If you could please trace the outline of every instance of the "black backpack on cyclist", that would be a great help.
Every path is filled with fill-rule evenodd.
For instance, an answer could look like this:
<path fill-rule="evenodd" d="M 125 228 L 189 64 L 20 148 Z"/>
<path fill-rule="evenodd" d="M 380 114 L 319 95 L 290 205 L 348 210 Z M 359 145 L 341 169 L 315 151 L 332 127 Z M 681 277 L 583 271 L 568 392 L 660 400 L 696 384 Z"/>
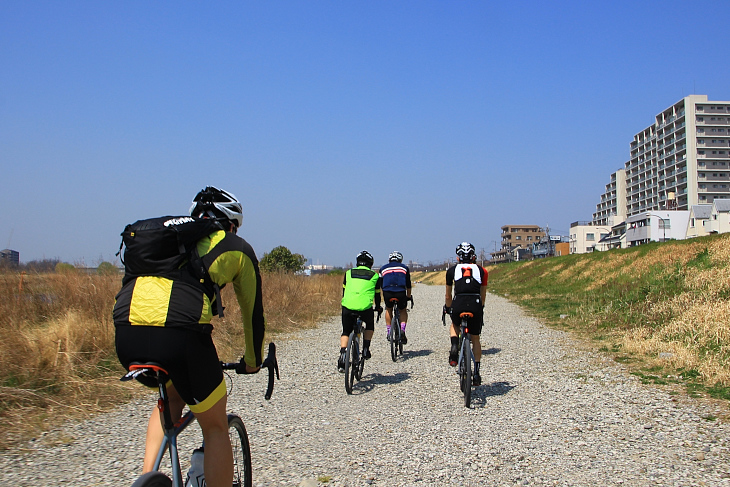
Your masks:
<path fill-rule="evenodd" d="M 162 217 L 140 220 L 126 226 L 121 234 L 122 240 L 117 256 L 123 253 L 121 260 L 125 267 L 123 285 L 138 277 L 145 276 L 163 277 L 172 280 L 181 280 L 200 288 L 213 304 L 212 312 L 222 318 L 224 313 L 220 298 L 220 287 L 212 281 L 203 258 L 198 253 L 196 244 L 200 239 L 224 228 L 214 219 L 204 219 L 187 216 L 165 216 Z"/>

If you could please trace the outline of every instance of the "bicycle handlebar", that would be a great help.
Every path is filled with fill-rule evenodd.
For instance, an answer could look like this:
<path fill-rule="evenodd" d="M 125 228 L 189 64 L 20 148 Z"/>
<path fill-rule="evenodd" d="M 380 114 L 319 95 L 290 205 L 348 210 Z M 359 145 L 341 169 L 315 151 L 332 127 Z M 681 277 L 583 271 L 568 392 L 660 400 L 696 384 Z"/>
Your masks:
<path fill-rule="evenodd" d="M 278 361 L 276 357 L 276 346 L 272 341 L 269 345 L 268 354 L 266 358 L 262 363 L 261 368 L 268 368 L 268 383 L 266 392 L 264 396 L 266 400 L 270 400 L 274 387 L 274 374 L 276 375 L 276 379 L 279 380 L 280 378 L 279 374 Z M 240 361 L 235 363 L 227 363 L 221 362 L 221 365 L 224 370 L 233 370 L 238 374 L 251 374 L 258 373 L 258 369 L 256 372 L 247 372 L 244 357 L 241 357 Z"/>

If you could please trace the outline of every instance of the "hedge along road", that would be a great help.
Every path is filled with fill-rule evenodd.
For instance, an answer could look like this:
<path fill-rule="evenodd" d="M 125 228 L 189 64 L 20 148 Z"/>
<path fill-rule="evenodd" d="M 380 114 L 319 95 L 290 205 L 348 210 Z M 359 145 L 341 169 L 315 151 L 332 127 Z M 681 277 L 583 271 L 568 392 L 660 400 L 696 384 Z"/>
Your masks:
<path fill-rule="evenodd" d="M 415 306 L 410 315 L 404 356 L 395 363 L 390 360 L 383 321 L 377 324 L 372 357 L 366 364 L 363 378 L 347 396 L 342 375 L 336 371 L 340 322 L 338 317 L 277 343 L 282 375 L 270 402 L 264 401 L 265 375 L 235 377 L 229 408 L 243 416 L 252 445 L 254 486 L 560 485 L 730 485 L 730 428 L 723 421 L 704 419 L 727 413 L 727 405 L 672 396 L 668 391 L 642 384 L 617 364 L 599 354 L 584 351 L 565 333 L 547 328 L 504 299 L 488 294 L 483 335 L 482 385 L 474 390 L 471 409 L 464 408 L 457 377 L 447 363 L 448 335 L 440 320 L 444 287 L 421 285 L 414 287 Z M 153 396 L 48 435 L 17 450 L 0 453 L 0 485 L 130 485 L 140 470 L 145 421 Z M 198 438 L 180 442 L 184 452 L 190 452 Z"/>

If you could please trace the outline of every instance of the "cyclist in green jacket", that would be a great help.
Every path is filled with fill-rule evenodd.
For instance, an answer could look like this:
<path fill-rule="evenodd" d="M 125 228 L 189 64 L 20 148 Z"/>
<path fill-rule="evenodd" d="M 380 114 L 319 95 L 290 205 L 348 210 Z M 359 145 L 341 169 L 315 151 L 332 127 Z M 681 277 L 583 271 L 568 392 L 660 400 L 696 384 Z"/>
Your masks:
<path fill-rule="evenodd" d="M 379 314 L 382 313 L 381 298 L 382 279 L 377 272 L 371 270 L 375 260 L 368 251 L 361 251 L 356 258 L 356 267 L 349 270 L 345 273 L 343 284 L 342 313 L 342 333 L 340 341 L 340 352 L 338 360 L 338 372 L 345 372 L 345 357 L 348 338 L 359 316 L 366 325 L 363 338 L 363 357 L 367 359 L 371 358 L 370 345 L 374 330 L 374 315 L 373 302 Z"/>

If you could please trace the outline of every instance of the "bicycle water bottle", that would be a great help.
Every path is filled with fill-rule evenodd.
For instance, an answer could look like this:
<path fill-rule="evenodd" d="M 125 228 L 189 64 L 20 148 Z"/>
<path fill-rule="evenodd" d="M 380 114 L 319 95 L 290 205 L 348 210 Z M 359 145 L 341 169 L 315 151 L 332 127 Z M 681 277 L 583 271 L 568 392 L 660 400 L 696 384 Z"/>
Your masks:
<path fill-rule="evenodd" d="M 198 448 L 193 451 L 191 461 L 191 465 L 185 485 L 187 487 L 205 487 L 206 485 L 204 475 L 204 448 Z"/>

